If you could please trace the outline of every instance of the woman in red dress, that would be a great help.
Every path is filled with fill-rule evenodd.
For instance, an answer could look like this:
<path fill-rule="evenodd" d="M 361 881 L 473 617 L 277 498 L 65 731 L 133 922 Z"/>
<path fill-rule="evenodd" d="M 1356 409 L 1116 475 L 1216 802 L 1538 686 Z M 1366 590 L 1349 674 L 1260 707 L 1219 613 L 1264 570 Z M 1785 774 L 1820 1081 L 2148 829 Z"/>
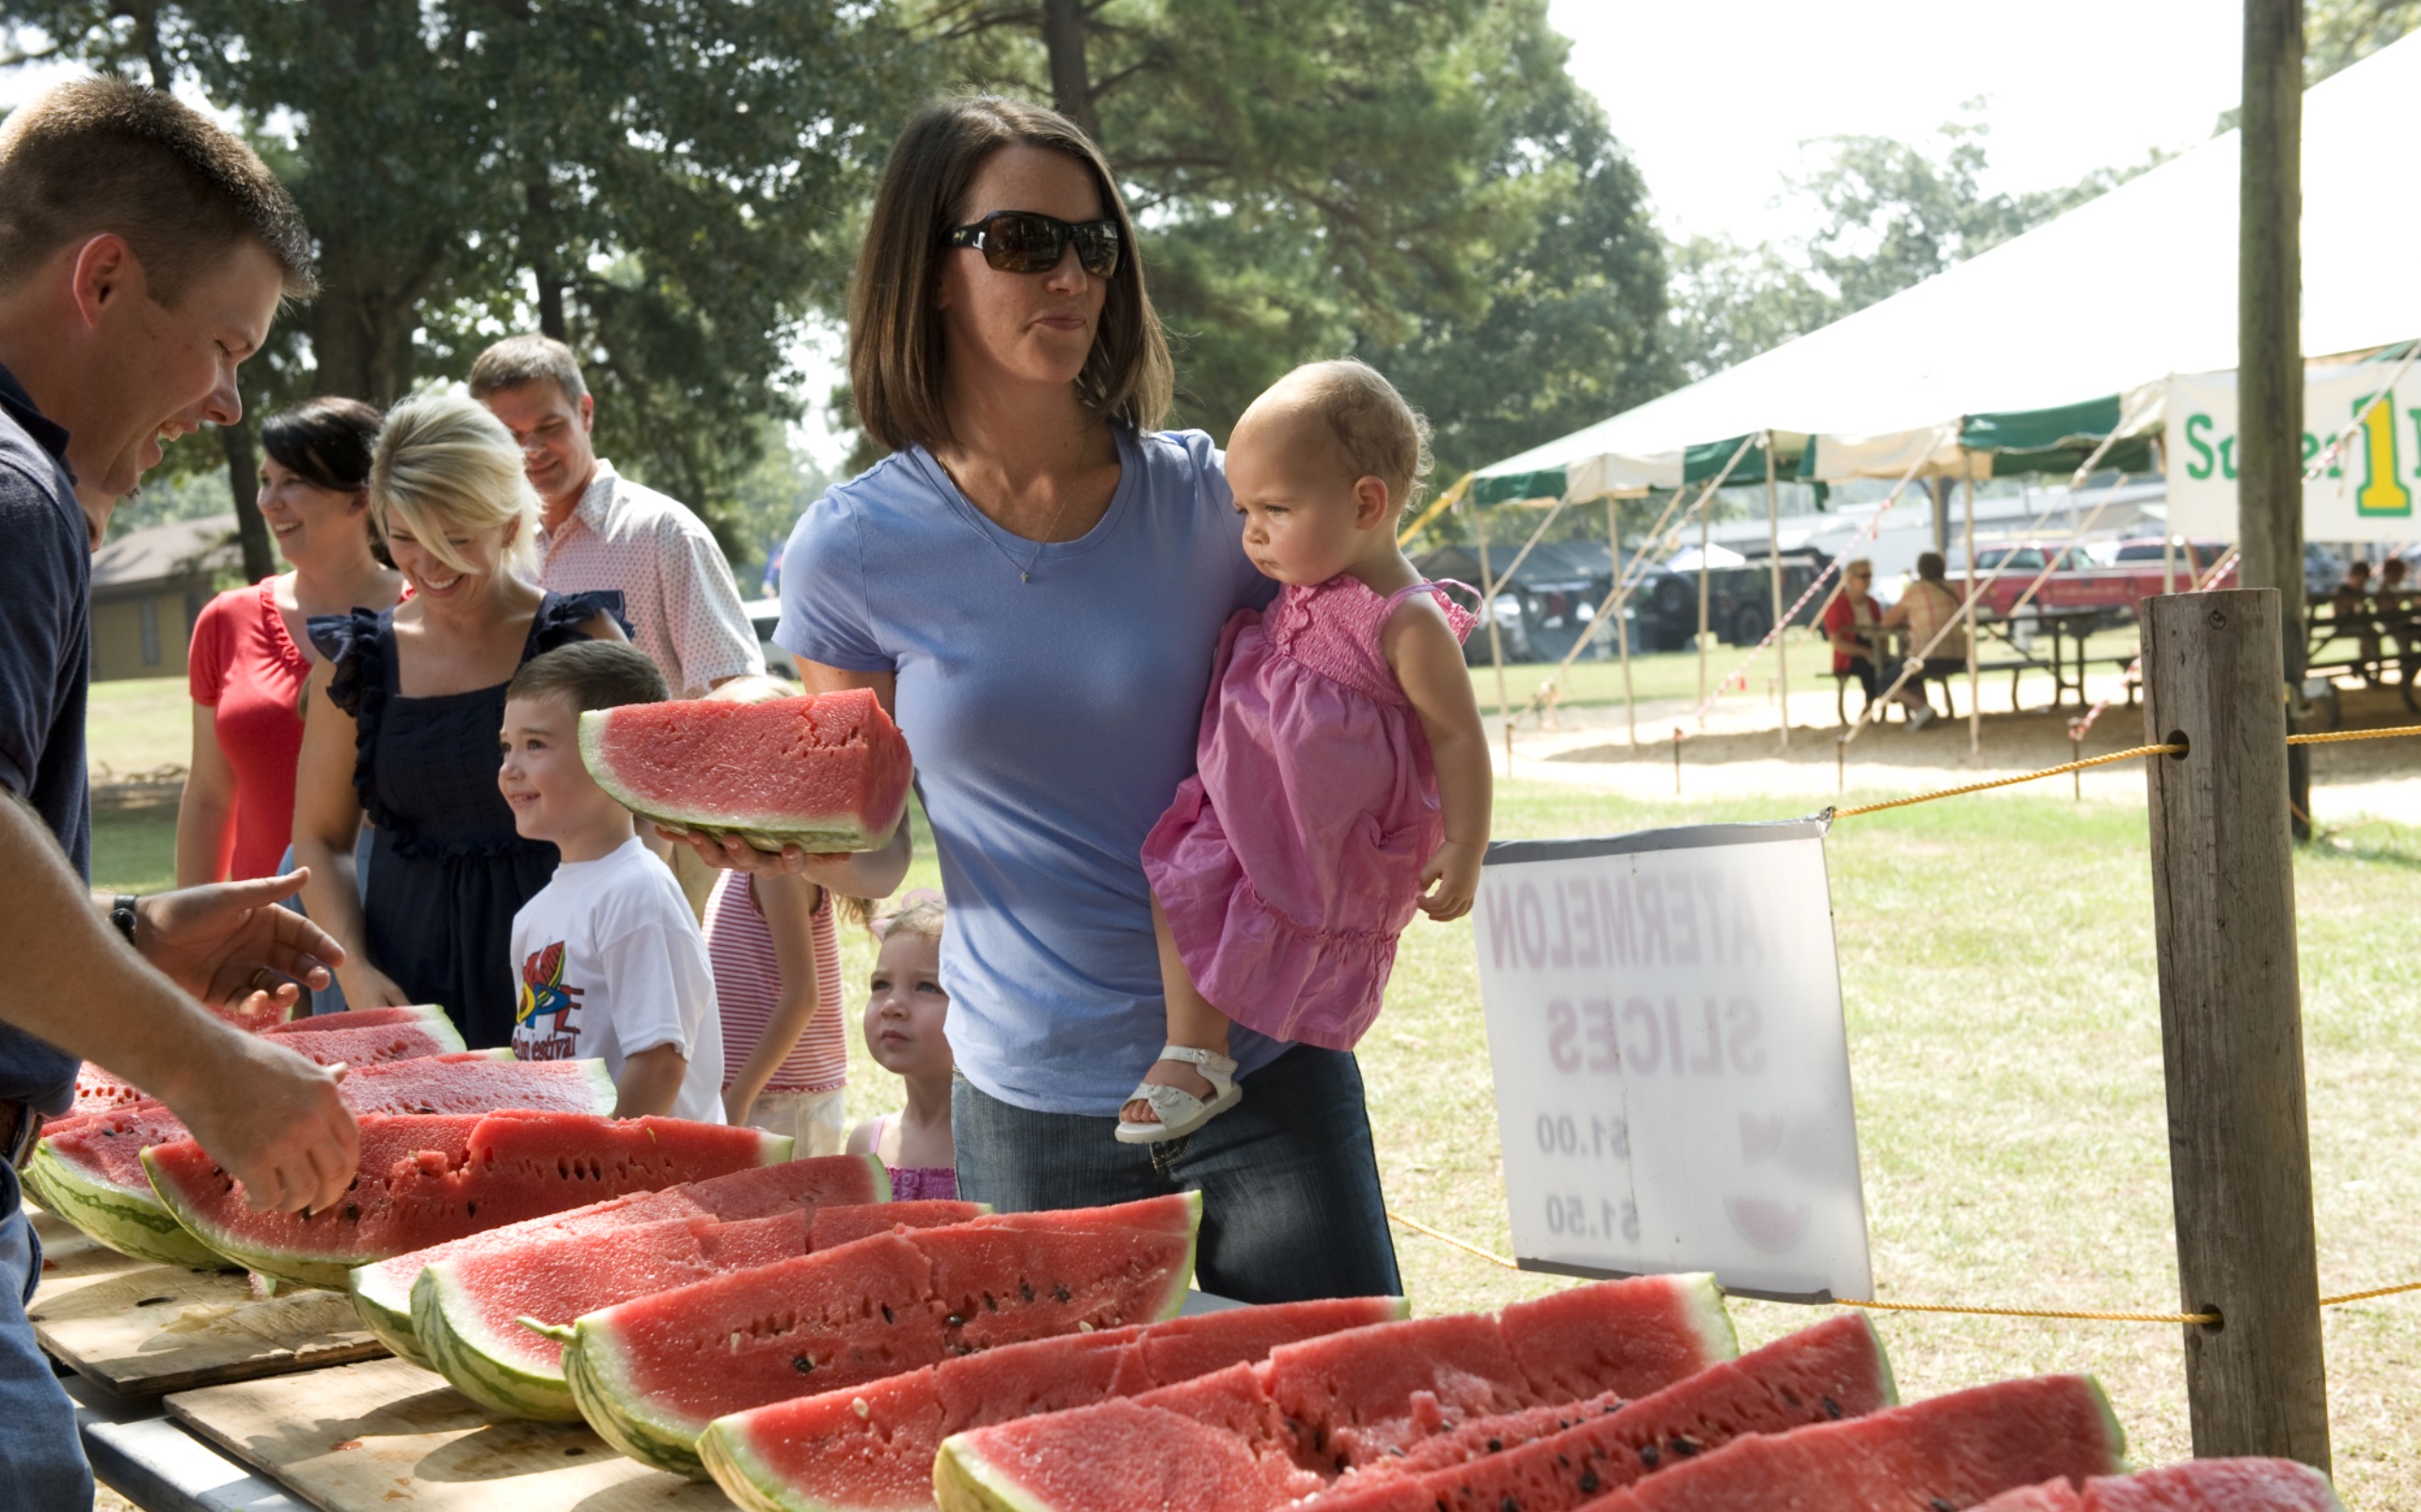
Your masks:
<path fill-rule="evenodd" d="M 263 519 L 293 571 L 214 597 L 197 618 L 187 669 L 194 709 L 192 756 L 179 815 L 175 865 L 178 886 L 276 874 L 289 845 L 303 729 L 301 694 L 317 655 L 304 629 L 307 616 L 391 607 L 404 591 L 404 577 L 373 554 L 366 487 L 372 447 L 383 419 L 378 410 L 358 401 L 324 397 L 286 408 L 264 418 L 259 503 Z"/>

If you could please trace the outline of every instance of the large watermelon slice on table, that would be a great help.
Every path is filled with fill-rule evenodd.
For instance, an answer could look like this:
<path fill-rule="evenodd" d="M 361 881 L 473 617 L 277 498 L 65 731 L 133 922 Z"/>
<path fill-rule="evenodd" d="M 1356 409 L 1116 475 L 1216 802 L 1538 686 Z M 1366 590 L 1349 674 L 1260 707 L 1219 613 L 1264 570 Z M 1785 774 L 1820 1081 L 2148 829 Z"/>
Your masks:
<path fill-rule="evenodd" d="M 139 1158 L 142 1149 L 189 1139 L 185 1126 L 163 1104 L 148 1099 L 110 1112 L 67 1119 L 48 1127 L 25 1171 L 26 1185 L 36 1201 L 106 1247 L 137 1258 L 191 1267 L 215 1267 L 228 1263 L 180 1224 L 156 1193 Z M 340 1083 L 340 1095 L 356 1115 L 416 1113 L 477 1113 L 510 1109 L 609 1113 L 615 1092 L 599 1061 L 527 1063 L 513 1061 L 510 1051 L 483 1051 L 424 1057 L 361 1067 Z"/>
<path fill-rule="evenodd" d="M 578 1319 L 563 1364 L 576 1399 L 593 1428 L 636 1459 L 697 1479 L 706 1478 L 695 1443 L 714 1418 L 790 1397 L 869 1381 L 999 1345 L 1173 1317 L 1181 1306 L 1192 1270 L 1201 1199 L 1188 1192 L 1102 1208 L 995 1216 L 946 1228 L 885 1235 L 600 1310 Z"/>
<path fill-rule="evenodd" d="M 602 787 L 634 814 L 657 823 L 720 836 L 736 835 L 760 850 L 778 851 L 790 844 L 815 854 L 872 850 L 886 844 L 904 811 L 913 769 L 906 742 L 869 689 L 852 689 L 748 704 L 690 701 L 626 706 L 582 715 L 579 732 L 582 760 Z"/>
<path fill-rule="evenodd" d="M 2006 1490 L 2059 1477 L 2080 1480 L 2120 1471 L 2124 1437 L 2097 1383 L 2082 1376 L 2049 1376 L 1969 1389 L 1857 1419 L 1741 1439 L 1587 1504 L 1587 1512 L 1731 1512 L 1743 1507 L 1788 1506 L 1795 1512 L 1872 1512 L 1872 1508 L 1970 1508 Z"/>
<path fill-rule="evenodd" d="M 1976 1508 L 1974 1512 L 2345 1512 L 2326 1475 L 2314 1468 L 2285 1458 L 2247 1457 L 2198 1459 L 2115 1477 L 2097 1477 L 2086 1481 L 2081 1492 L 2065 1478 L 2007 1491 Z"/>
<path fill-rule="evenodd" d="M 954 1435 L 940 1449 L 935 1479 L 944 1506 L 1107 1512 L 1129 1505 L 1124 1479 L 1086 1473 L 1094 1435 L 1162 1447 L 1125 1466 L 1171 1504 L 1273 1508 L 1322 1488 L 1326 1476 L 1399 1458 L 1466 1423 L 1608 1394 L 1646 1395 L 1736 1354 L 1736 1339 L 1710 1276 L 1693 1274 L 1598 1283 L 1509 1307 L 1500 1315 L 1459 1315 L 1375 1325 L 1274 1347 L 1258 1366 L 1231 1368 L 1124 1400 Z"/>
<path fill-rule="evenodd" d="M 708 1216 L 679 1218 L 577 1236 L 538 1236 L 512 1247 L 435 1259 L 421 1271 L 411 1293 L 414 1332 L 435 1367 L 467 1396 L 506 1416 L 578 1422 L 581 1416 L 562 1375 L 561 1332 L 530 1324 L 565 1325 L 581 1315 L 637 1297 L 666 1291 L 717 1275 L 779 1261 L 899 1227 L 934 1227 L 969 1221 L 989 1210 L 982 1205 L 953 1201 L 920 1201 L 840 1208 L 801 1207 L 770 1217 L 729 1222 Z M 834 1223 L 845 1215 L 865 1221 Z"/>
<path fill-rule="evenodd" d="M 451 1022 L 443 1007 L 435 1004 L 385 1006 L 306 1016 L 269 1026 L 261 1032 L 274 1038 L 342 1030 L 389 1027 L 402 1024 L 435 1024 Z"/>
<path fill-rule="evenodd" d="M 1304 1505 L 1306 1512 L 1495 1512 L 1510 1504 L 1527 1512 L 1567 1512 L 1667 1465 L 1677 1464 L 1749 1433 L 1769 1433 L 1873 1413 L 1896 1400 L 1891 1372 L 1879 1340 L 1862 1315 L 1834 1317 L 1627 1403 L 1613 1393 L 1565 1408 L 1480 1420 L 1416 1446 L 1407 1456 L 1368 1465 Z"/>
<path fill-rule="evenodd" d="M 700 1440 L 700 1455 L 716 1481 L 748 1512 L 913 1512 L 933 1505 L 933 1463 L 942 1440 L 955 1433 L 1147 1392 L 1236 1363 L 1258 1361 L 1274 1346 L 1404 1316 L 1401 1299 L 1380 1297 L 1239 1308 L 1163 1322 L 1009 1345 L 864 1384 L 759 1408 L 717 1420 Z"/>
<path fill-rule="evenodd" d="M 412 1296 L 419 1275 L 429 1266 L 450 1258 L 505 1252 L 526 1243 L 557 1237 L 604 1234 L 626 1226 L 689 1217 L 742 1221 L 791 1211 L 855 1211 L 862 1205 L 889 1205 L 891 1192 L 887 1171 L 873 1155 L 812 1158 L 745 1170 L 655 1190 L 614 1197 L 415 1250 L 355 1268 L 346 1284 L 364 1325 L 395 1354 L 430 1369 L 435 1365 L 418 1339 L 412 1318 Z"/>
<path fill-rule="evenodd" d="M 144 1150 L 142 1158 L 154 1188 L 178 1220 L 213 1250 L 277 1281 L 302 1285 L 340 1285 L 352 1268 L 414 1249 L 620 1194 L 652 1189 L 787 1158 L 792 1141 L 760 1131 L 663 1118 L 615 1120 L 582 1114 L 507 1111 L 477 1116 L 376 1116 L 361 1119 L 359 1170 L 345 1198 L 334 1207 L 311 1214 L 251 1211 L 240 1184 L 191 1140 Z"/>

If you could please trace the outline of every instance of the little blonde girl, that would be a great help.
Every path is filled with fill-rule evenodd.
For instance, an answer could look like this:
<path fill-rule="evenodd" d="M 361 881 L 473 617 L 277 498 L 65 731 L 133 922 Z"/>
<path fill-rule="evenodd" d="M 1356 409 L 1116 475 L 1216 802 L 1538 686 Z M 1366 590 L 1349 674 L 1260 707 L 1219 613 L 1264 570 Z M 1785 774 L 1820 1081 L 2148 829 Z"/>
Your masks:
<path fill-rule="evenodd" d="M 1425 424 L 1381 374 L 1358 361 L 1300 367 L 1255 402 L 1234 427 L 1226 464 L 1249 558 L 1284 589 L 1265 610 L 1242 610 L 1225 626 L 1197 745 L 1197 768 L 1144 843 L 1168 1011 L 1167 1045 L 1122 1111 L 1116 1138 L 1144 1144 L 1189 1133 L 1242 1098 L 1226 1043 L 1231 1021 L 1281 1040 L 1350 1050 L 1377 1016 L 1400 934 L 1417 910 L 1442 921 L 1462 916 L 1472 903 L 1490 824 L 1492 776 L 1480 719 L 1460 645 L 1476 619 L 1420 576 L 1396 544 L 1400 518 L 1428 467 Z"/>
<path fill-rule="evenodd" d="M 957 1195 L 950 1107 L 954 1060 L 943 1032 L 949 1000 L 940 981 L 940 949 L 945 915 L 941 894 L 921 888 L 907 894 L 898 909 L 872 924 L 879 944 L 862 1027 L 871 1059 L 905 1079 L 907 1098 L 903 1112 L 865 1120 L 848 1136 L 848 1154 L 874 1153 L 890 1171 L 895 1200 L 951 1199 Z"/>

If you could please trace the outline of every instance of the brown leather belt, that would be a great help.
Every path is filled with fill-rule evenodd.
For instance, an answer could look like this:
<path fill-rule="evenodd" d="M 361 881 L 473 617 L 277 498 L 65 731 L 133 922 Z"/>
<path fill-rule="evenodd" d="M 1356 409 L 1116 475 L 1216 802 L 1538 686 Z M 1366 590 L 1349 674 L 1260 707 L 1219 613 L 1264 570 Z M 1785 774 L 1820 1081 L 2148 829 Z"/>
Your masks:
<path fill-rule="evenodd" d="M 44 1116 L 27 1102 L 0 1102 L 0 1148 L 10 1167 L 20 1170 L 24 1168 L 38 1140 L 44 1122 Z"/>

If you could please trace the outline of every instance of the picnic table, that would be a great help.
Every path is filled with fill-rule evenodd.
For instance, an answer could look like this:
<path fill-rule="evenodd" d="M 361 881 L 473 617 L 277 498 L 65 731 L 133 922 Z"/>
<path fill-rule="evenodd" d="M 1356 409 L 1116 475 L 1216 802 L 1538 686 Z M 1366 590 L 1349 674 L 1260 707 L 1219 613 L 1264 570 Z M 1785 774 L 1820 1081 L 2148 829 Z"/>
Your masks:
<path fill-rule="evenodd" d="M 2027 671 L 2049 672 L 2053 685 L 2049 709 L 2057 710 L 2072 693 L 2080 709 L 2089 703 L 2084 689 L 2089 638 L 2100 626 L 2101 611 L 2049 609 L 2033 606 L 2009 619 L 1979 618 L 1976 624 L 1979 676 L 2009 672 L 2011 712 L 2022 712 L 2020 680 Z M 1894 677 L 1907 654 L 1913 649 L 1905 631 L 1888 632 L 1884 653 L 1886 671 Z M 1836 708 L 1841 723 L 1846 726 L 1845 689 L 1854 673 L 1836 672 Z M 2138 688 L 2131 680 L 2126 688 L 2129 707 L 2135 703 Z M 2111 658 L 2122 669 L 2132 663 L 2132 655 Z M 1954 703 L 1947 683 L 1942 691 L 1946 706 Z M 1986 647 L 2001 647 L 2002 654 L 1986 655 Z M 1946 716 L 1955 717 L 1955 705 L 1944 709 Z"/>

